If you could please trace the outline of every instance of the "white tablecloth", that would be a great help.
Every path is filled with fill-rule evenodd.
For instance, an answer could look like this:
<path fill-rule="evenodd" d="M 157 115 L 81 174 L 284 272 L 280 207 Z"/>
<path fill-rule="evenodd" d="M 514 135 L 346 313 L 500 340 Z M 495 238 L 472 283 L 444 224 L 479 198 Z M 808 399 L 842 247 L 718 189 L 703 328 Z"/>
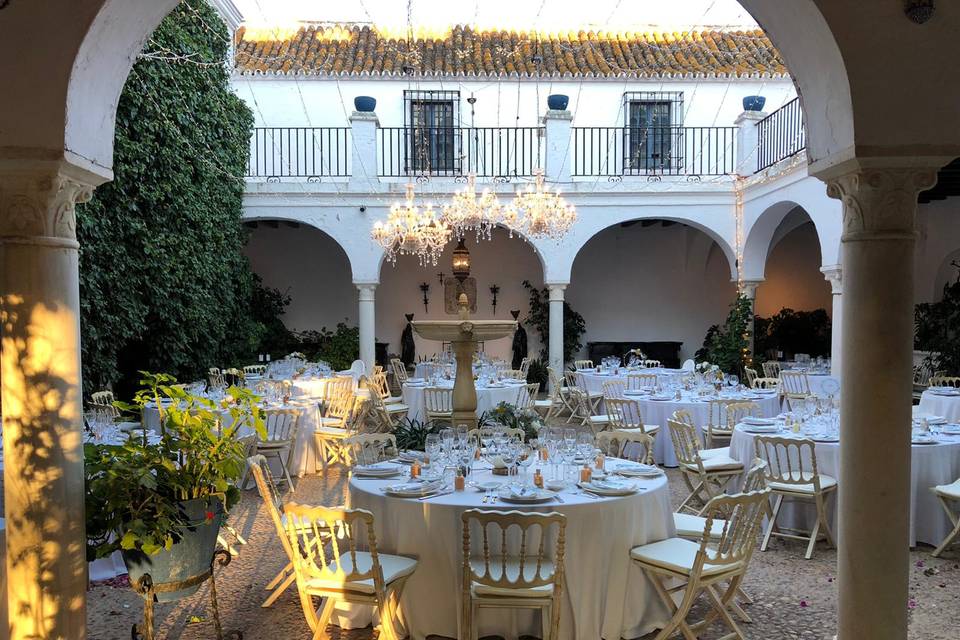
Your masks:
<path fill-rule="evenodd" d="M 568 492 L 562 493 L 563 505 L 553 501 L 540 505 L 512 505 L 499 501 L 489 509 L 556 512 L 566 514 L 566 586 L 560 624 L 560 638 L 586 640 L 630 638 L 641 636 L 666 623 L 668 614 L 640 569 L 629 561 L 629 551 L 634 546 L 662 540 L 675 534 L 666 477 L 637 481 L 645 490 L 629 497 L 594 499 Z M 373 511 L 379 552 L 418 557 L 418 567 L 407 583 L 401 601 L 401 611 L 411 638 L 419 640 L 430 634 L 457 637 L 461 593 L 462 547 L 461 515 L 467 508 L 483 508 L 480 492 L 469 490 L 423 501 L 386 497 L 380 488 L 398 480 L 350 479 L 348 506 Z M 539 612 L 498 609 L 482 611 L 479 618 L 479 637 L 496 634 L 514 639 L 523 634 L 540 635 Z M 350 610 L 348 619 L 340 618 L 340 625 L 361 626 L 369 623 L 369 612 Z M 477 471 L 470 477 L 476 481 L 505 480 L 486 471 Z"/>
<path fill-rule="evenodd" d="M 502 387 L 494 388 L 489 387 L 476 389 L 477 397 L 477 405 L 476 414 L 479 418 L 484 412 L 492 409 L 502 402 L 513 404 L 517 402 L 520 390 L 524 385 L 506 385 Z M 409 407 L 408 416 L 412 419 L 423 421 L 426 416 L 424 408 L 425 386 L 418 386 L 404 385 L 402 393 L 404 403 Z M 452 388 L 452 381 L 442 381 L 437 385 Z"/>
<path fill-rule="evenodd" d="M 951 422 L 960 422 L 960 395 L 951 396 L 938 394 L 928 389 L 922 393 L 918 410 L 922 413 L 944 417 Z"/>
<path fill-rule="evenodd" d="M 839 378 L 828 374 L 818 374 L 808 373 L 807 376 L 811 393 L 817 396 L 822 397 L 839 394 L 840 382 Z M 828 384 L 830 388 L 823 388 Z"/>
<path fill-rule="evenodd" d="M 939 503 L 929 489 L 937 485 L 948 484 L 960 477 L 960 437 L 941 436 L 941 443 L 932 445 L 912 445 L 911 450 L 912 467 L 911 480 L 910 546 L 915 546 L 919 542 L 938 545 L 952 528 Z M 840 445 L 836 443 L 816 443 L 815 448 L 818 471 L 840 481 Z M 756 435 L 745 432 L 738 424 L 731 442 L 731 456 L 748 466 L 756 456 L 754 441 Z M 781 510 L 784 523 L 810 528 L 815 520 L 814 508 L 785 502 Z M 827 507 L 832 527 L 836 516 L 836 500 L 831 497 Z M 785 433 L 776 434 L 783 437 L 805 437 L 801 434 Z M 804 469 L 810 469 L 809 460 L 804 460 Z"/>
<path fill-rule="evenodd" d="M 658 382 L 664 384 L 676 380 L 689 373 L 680 369 L 652 368 L 638 369 L 630 371 L 625 368 L 620 368 L 618 373 L 606 372 L 597 372 L 593 370 L 581 370 L 577 372 L 586 390 L 592 394 L 603 394 L 603 382 L 614 381 L 618 380 L 626 383 L 628 374 L 654 374 L 658 376 Z"/>

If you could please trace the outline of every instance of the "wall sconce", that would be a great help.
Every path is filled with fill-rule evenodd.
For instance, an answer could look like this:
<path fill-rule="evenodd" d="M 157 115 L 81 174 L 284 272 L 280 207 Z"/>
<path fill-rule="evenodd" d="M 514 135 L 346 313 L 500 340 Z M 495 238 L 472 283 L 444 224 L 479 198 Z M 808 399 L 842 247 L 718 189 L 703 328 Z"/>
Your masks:
<path fill-rule="evenodd" d="M 430 285 L 426 282 L 423 282 L 419 287 L 423 295 L 423 300 L 425 311 L 425 313 L 428 313 L 428 304 L 429 300 L 428 295 L 430 289 Z"/>
<path fill-rule="evenodd" d="M 497 297 L 501 287 L 495 284 L 490 287 L 490 292 L 492 295 L 492 299 L 493 315 L 497 314 L 496 313 L 497 301 Z"/>

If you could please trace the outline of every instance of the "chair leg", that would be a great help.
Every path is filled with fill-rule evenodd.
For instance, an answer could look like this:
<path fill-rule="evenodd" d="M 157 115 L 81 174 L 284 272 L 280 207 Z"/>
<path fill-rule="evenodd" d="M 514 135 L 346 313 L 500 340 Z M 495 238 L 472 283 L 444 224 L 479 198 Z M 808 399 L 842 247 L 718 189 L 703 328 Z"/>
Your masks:
<path fill-rule="evenodd" d="M 960 517 L 954 514 L 946 499 L 941 496 L 937 496 L 950 521 L 954 524 L 954 528 L 941 543 L 932 553 L 932 557 L 937 557 L 952 544 L 954 540 L 960 533 Z"/>
<path fill-rule="evenodd" d="M 284 456 L 278 452 L 277 459 L 278 459 L 289 489 L 292 491 L 295 487 L 286 464 L 284 460 Z"/>
<path fill-rule="evenodd" d="M 821 495 L 816 498 L 817 504 L 818 521 L 819 520 L 825 535 L 826 540 L 830 547 L 835 548 L 836 544 L 834 536 L 828 521 L 825 500 L 825 496 Z"/>
<path fill-rule="evenodd" d="M 234 527 L 228 524 L 224 524 L 223 526 L 236 540 L 240 545 L 246 545 L 247 542 L 239 533 Z"/>
<path fill-rule="evenodd" d="M 744 635 L 729 612 L 727 607 L 730 602 L 735 591 L 735 587 L 731 585 L 721 599 L 713 585 L 708 585 L 705 590 L 715 609 L 718 614 L 737 637 L 742 640 L 744 639 Z M 734 580 L 739 583 L 739 578 Z"/>
<path fill-rule="evenodd" d="M 686 623 L 685 619 L 695 599 L 695 594 L 691 595 L 688 588 L 680 605 L 678 606 L 667 589 L 663 585 L 659 576 L 647 574 L 654 586 L 655 590 L 662 601 L 673 614 L 671 619 L 666 626 L 661 629 L 654 640 L 666 640 L 679 628 L 686 640 L 698 640 Z"/>
<path fill-rule="evenodd" d="M 333 612 L 335 603 L 331 597 L 325 598 L 318 617 L 314 631 L 313 640 L 330 640 L 330 636 L 327 632 L 327 627 Z"/>
<path fill-rule="evenodd" d="M 270 608 L 278 598 L 286 591 L 289 586 L 295 582 L 296 576 L 294 573 L 289 573 L 283 580 L 273 591 L 261 605 L 262 608 Z M 280 577 L 284 574 L 280 573 L 277 577 Z"/>
<path fill-rule="evenodd" d="M 761 551 L 766 551 L 768 546 L 771 535 L 774 529 L 783 499 L 783 495 L 777 495 L 776 501 L 766 530 L 763 539 L 761 546 Z"/>

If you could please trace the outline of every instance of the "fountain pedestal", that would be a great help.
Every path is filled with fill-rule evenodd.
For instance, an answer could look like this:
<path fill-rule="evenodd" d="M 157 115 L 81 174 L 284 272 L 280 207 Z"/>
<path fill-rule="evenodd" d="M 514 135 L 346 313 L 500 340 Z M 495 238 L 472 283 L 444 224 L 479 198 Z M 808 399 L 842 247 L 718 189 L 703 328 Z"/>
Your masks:
<path fill-rule="evenodd" d="M 415 331 L 424 338 L 451 343 L 457 363 L 453 395 L 453 425 L 467 424 L 469 428 L 477 427 L 477 398 L 473 375 L 473 357 L 479 341 L 487 341 L 505 337 L 511 334 L 517 327 L 517 321 L 485 320 L 471 320 L 469 316 L 469 307 L 466 295 L 462 294 L 458 300 L 459 312 L 459 320 L 415 321 L 411 323 Z"/>

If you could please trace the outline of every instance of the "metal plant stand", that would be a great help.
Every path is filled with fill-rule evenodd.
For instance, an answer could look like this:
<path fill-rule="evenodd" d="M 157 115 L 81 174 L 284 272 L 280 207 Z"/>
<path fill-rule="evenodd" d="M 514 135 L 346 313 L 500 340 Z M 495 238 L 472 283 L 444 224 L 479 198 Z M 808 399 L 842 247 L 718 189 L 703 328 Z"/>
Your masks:
<path fill-rule="evenodd" d="M 214 553 L 209 569 L 200 574 L 185 579 L 181 581 L 155 584 L 149 573 L 142 575 L 136 585 L 131 585 L 135 591 L 144 598 L 144 620 L 142 624 L 134 624 L 131 631 L 131 640 L 154 640 L 154 607 L 156 594 L 173 592 L 199 585 L 209 579 L 211 583 L 210 594 L 214 621 L 217 640 L 223 640 L 224 638 L 218 607 L 214 567 L 218 565 L 222 567 L 230 563 L 231 557 L 228 551 L 224 549 L 217 549 Z M 230 631 L 226 637 L 236 640 L 242 640 L 243 634 L 239 631 Z"/>

